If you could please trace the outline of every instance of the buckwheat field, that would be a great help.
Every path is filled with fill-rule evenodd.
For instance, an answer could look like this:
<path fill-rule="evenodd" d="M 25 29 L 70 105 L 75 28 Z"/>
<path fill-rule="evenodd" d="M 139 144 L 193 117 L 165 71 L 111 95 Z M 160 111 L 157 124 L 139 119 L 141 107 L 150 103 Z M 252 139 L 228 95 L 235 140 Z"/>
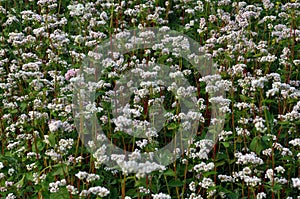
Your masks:
<path fill-rule="evenodd" d="M 215 199 L 219 198 L 238 199 L 300 199 L 300 0 L 250 0 L 246 1 L 232 0 L 68 0 L 0 0 L 0 144 L 0 198 L 13 199 L 151 199 Z"/>

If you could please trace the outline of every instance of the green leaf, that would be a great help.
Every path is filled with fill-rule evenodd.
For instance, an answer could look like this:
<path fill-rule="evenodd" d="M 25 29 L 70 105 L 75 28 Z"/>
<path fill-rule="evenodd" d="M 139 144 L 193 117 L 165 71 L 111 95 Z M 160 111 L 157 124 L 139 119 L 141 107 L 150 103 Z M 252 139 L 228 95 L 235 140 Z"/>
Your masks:
<path fill-rule="evenodd" d="M 68 168 L 66 167 L 69 167 L 65 164 L 58 164 L 52 167 L 55 168 L 56 168 L 52 174 L 53 174 L 53 176 L 57 175 L 64 176 L 64 172 L 67 176 L 68 172 Z"/>
<path fill-rule="evenodd" d="M 172 123 L 168 125 L 167 128 L 169 130 L 173 130 L 178 128 L 178 124 L 174 123 Z"/>
<path fill-rule="evenodd" d="M 39 152 L 43 150 L 46 144 L 45 143 L 41 141 L 37 141 L 37 148 Z M 33 153 L 34 152 L 36 152 L 36 148 L 34 145 L 32 148 Z"/>
<path fill-rule="evenodd" d="M 230 199 L 238 199 L 239 197 L 239 196 L 238 192 L 234 193 L 235 192 L 229 192 L 228 195 Z"/>
<path fill-rule="evenodd" d="M 218 173 L 215 171 L 207 171 L 209 172 L 205 172 L 204 171 L 203 176 L 208 177 L 209 175 L 213 175 Z"/>
<path fill-rule="evenodd" d="M 9 112 L 13 114 L 18 113 L 18 109 L 14 109 Z"/>
<path fill-rule="evenodd" d="M 220 161 L 215 163 L 215 167 L 218 167 L 223 165 L 227 162 L 224 160 Z"/>
<path fill-rule="evenodd" d="M 262 140 L 263 142 L 267 142 L 270 141 L 271 138 L 269 136 L 265 135 L 263 137 L 262 135 Z"/>
<path fill-rule="evenodd" d="M 254 150 L 259 156 L 260 152 L 264 149 L 264 146 L 260 136 L 256 136 L 256 138 L 255 136 L 250 144 L 250 148 L 253 152 Z"/>
<path fill-rule="evenodd" d="M 164 175 L 169 176 L 175 177 L 176 176 L 175 172 L 171 169 L 169 169 L 165 171 L 164 174 Z"/>
<path fill-rule="evenodd" d="M 56 143 L 56 138 L 55 134 L 51 133 L 49 135 L 49 141 L 51 146 L 54 147 Z"/>
<path fill-rule="evenodd" d="M 174 179 L 169 182 L 171 183 L 168 183 L 168 186 L 171 187 L 177 187 L 182 186 L 185 184 L 180 180 L 176 180 Z"/>
<path fill-rule="evenodd" d="M 28 105 L 27 103 L 21 103 L 20 108 L 22 112 L 26 110 L 25 109 L 29 106 Z"/>
<path fill-rule="evenodd" d="M 136 181 L 134 186 L 136 187 L 145 186 L 146 186 L 146 178 L 142 178 Z"/>
<path fill-rule="evenodd" d="M 282 189 L 282 186 L 278 184 L 275 184 L 272 188 L 273 191 L 276 192 Z"/>
<path fill-rule="evenodd" d="M 253 58 L 260 57 L 262 56 L 262 53 L 259 53 L 254 55 L 253 54 Z"/>
<path fill-rule="evenodd" d="M 51 199 L 50 195 L 48 191 L 42 191 L 42 196 L 43 194 L 44 199 Z"/>
<path fill-rule="evenodd" d="M 18 185 L 21 187 L 23 186 L 25 178 L 26 175 L 23 175 L 22 179 L 15 184 Z"/>
<path fill-rule="evenodd" d="M 126 196 L 128 196 L 133 197 L 137 192 L 137 190 L 135 189 L 128 189 L 130 190 L 126 191 Z"/>
<path fill-rule="evenodd" d="M 32 173 L 26 173 L 26 179 L 30 181 L 33 181 L 33 177 Z"/>
<path fill-rule="evenodd" d="M 62 199 L 69 199 L 70 197 L 68 190 L 65 188 L 61 188 L 59 189 L 61 190 L 56 193 L 51 193 L 50 195 L 50 199 L 59 199 L 57 198 Z"/>
<path fill-rule="evenodd" d="M 228 142 L 223 142 L 221 143 L 225 146 L 224 147 L 228 148 L 230 145 Z"/>
<path fill-rule="evenodd" d="M 109 197 L 110 199 L 114 199 L 118 197 L 118 193 L 117 188 L 112 188 L 110 191 Z"/>

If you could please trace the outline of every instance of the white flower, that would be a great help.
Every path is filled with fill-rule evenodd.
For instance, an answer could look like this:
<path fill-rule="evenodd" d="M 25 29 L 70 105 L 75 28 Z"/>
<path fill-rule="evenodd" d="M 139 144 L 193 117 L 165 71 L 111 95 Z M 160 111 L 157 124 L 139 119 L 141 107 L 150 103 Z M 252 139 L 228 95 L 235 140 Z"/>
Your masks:
<path fill-rule="evenodd" d="M 57 181 L 59 182 L 55 182 L 49 183 L 49 189 L 51 193 L 54 193 L 59 191 L 59 183 L 61 182 Z"/>
<path fill-rule="evenodd" d="M 5 176 L 5 174 L 4 173 L 0 173 L 0 179 L 4 178 Z"/>
<path fill-rule="evenodd" d="M 189 185 L 189 187 L 190 191 L 195 192 L 196 190 L 196 185 L 194 181 L 192 181 Z"/>
<path fill-rule="evenodd" d="M 66 187 L 69 192 L 74 195 L 78 193 L 77 187 L 76 189 L 75 187 L 71 185 L 67 185 Z"/>
<path fill-rule="evenodd" d="M 289 140 L 289 144 L 293 145 L 294 146 L 300 146 L 300 138 L 295 138 L 297 139 L 294 139 L 290 141 Z"/>
<path fill-rule="evenodd" d="M 140 141 L 136 141 L 136 145 L 142 149 L 143 148 L 148 144 L 148 140 L 146 139 L 141 140 L 143 141 L 138 140 Z"/>
<path fill-rule="evenodd" d="M 8 173 L 10 176 L 16 171 L 12 168 L 11 168 L 8 170 Z"/>
<path fill-rule="evenodd" d="M 16 197 L 13 193 L 9 193 L 6 197 L 6 199 L 15 199 Z"/>
<path fill-rule="evenodd" d="M 251 186 L 253 187 L 258 186 L 256 185 L 261 183 L 261 179 L 255 176 L 251 177 L 250 176 L 246 176 L 245 175 L 244 180 L 247 186 Z"/>
<path fill-rule="evenodd" d="M 81 4 L 78 4 L 74 5 L 68 5 L 68 7 L 67 7 L 70 11 L 70 15 L 73 16 L 79 16 L 83 14 L 84 12 L 84 6 Z"/>
<path fill-rule="evenodd" d="M 233 178 L 231 176 L 223 175 L 218 175 L 218 179 L 219 178 L 221 182 L 233 182 Z"/>
<path fill-rule="evenodd" d="M 257 155 L 253 152 L 249 153 L 251 154 L 247 154 L 243 155 L 242 153 L 238 152 L 236 154 L 235 152 L 235 157 L 239 158 L 238 159 L 236 163 L 238 164 L 242 164 L 243 165 L 251 163 L 252 164 L 259 164 L 259 165 L 263 164 L 263 160 L 261 158 L 257 157 Z"/>
<path fill-rule="evenodd" d="M 142 187 L 139 187 L 139 191 L 143 193 L 149 194 L 150 192 L 150 190 L 146 188 Z"/>
<path fill-rule="evenodd" d="M 171 199 L 171 196 L 163 193 L 158 193 L 160 194 L 152 194 L 153 199 Z"/>
<path fill-rule="evenodd" d="M 101 197 L 103 197 L 107 196 L 110 192 L 109 190 L 104 187 L 98 186 L 94 187 L 89 188 L 88 192 L 93 193 L 91 194 L 97 195 Z"/>
<path fill-rule="evenodd" d="M 84 171 L 82 171 L 84 172 L 80 171 L 76 174 L 75 175 L 76 177 L 81 180 L 85 179 L 88 175 L 88 173 Z"/>
<path fill-rule="evenodd" d="M 285 170 L 282 166 L 278 166 L 274 169 L 279 173 L 284 173 L 285 171 Z"/>
<path fill-rule="evenodd" d="M 87 190 L 82 190 L 79 195 L 79 196 L 83 197 L 87 197 L 89 195 L 89 191 Z"/>
<path fill-rule="evenodd" d="M 197 172 L 204 171 L 208 171 L 213 170 L 215 165 L 213 164 L 215 163 L 211 162 L 207 164 L 203 162 L 202 162 L 199 164 L 195 165 L 193 169 Z"/>
<path fill-rule="evenodd" d="M 58 130 L 62 125 L 63 123 L 59 120 L 51 120 L 48 124 L 48 125 L 50 132 L 53 132 L 51 133 L 58 131 Z"/>
<path fill-rule="evenodd" d="M 104 11 L 100 14 L 100 18 L 104 21 L 108 19 L 107 13 Z"/>
<path fill-rule="evenodd" d="M 272 181 L 275 175 L 273 169 L 268 169 L 266 172 L 265 177 L 270 179 Z"/>
<path fill-rule="evenodd" d="M 204 188 L 207 189 L 210 187 L 215 186 L 215 184 L 212 179 L 204 177 L 202 181 L 203 182 L 199 182 L 199 185 Z"/>
<path fill-rule="evenodd" d="M 300 190 L 300 178 L 292 178 L 292 181 L 293 185 L 292 186 L 299 189 L 297 190 Z"/>
<path fill-rule="evenodd" d="M 262 192 L 258 193 L 256 197 L 257 199 L 261 199 L 266 198 L 266 193 Z"/>

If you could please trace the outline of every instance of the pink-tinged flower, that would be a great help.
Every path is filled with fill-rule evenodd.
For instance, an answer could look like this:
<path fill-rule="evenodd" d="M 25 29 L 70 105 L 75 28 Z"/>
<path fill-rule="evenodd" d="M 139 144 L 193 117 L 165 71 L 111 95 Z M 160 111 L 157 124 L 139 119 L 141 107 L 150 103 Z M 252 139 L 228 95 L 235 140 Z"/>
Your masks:
<path fill-rule="evenodd" d="M 48 125 L 50 132 L 55 132 L 62 126 L 62 122 L 59 120 L 52 120 L 48 122 Z"/>
<path fill-rule="evenodd" d="M 68 80 L 72 77 L 75 77 L 77 73 L 79 70 L 80 69 L 69 69 L 65 75 L 66 80 Z"/>

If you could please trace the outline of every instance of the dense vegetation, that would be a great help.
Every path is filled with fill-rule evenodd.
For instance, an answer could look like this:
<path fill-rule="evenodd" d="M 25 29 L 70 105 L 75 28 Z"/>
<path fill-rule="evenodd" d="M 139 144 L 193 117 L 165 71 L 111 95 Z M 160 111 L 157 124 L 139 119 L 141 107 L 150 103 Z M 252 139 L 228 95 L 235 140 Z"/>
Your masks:
<path fill-rule="evenodd" d="M 0 5 L 1 34 L 0 39 L 0 136 L 1 140 L 0 167 L 0 197 L 9 199 L 18 198 L 60 198 L 153 198 L 157 199 L 180 198 L 194 199 L 207 198 L 273 198 L 300 198 L 300 64 L 300 3 L 296 0 L 284 1 L 262 0 L 241 1 L 235 0 L 134 0 L 130 1 L 78 0 L 1 0 Z M 140 86 L 129 98 L 130 107 L 124 107 L 124 117 L 114 118 L 111 114 L 112 103 L 107 99 L 117 81 L 125 70 L 143 68 L 141 75 L 147 75 L 147 67 L 158 63 L 170 67 L 186 78 L 192 88 L 185 94 L 196 93 L 195 102 L 200 119 L 195 136 L 189 148 L 182 152 L 174 163 L 165 165 L 135 163 L 138 172 L 130 173 L 131 165 L 121 170 L 102 163 L 104 157 L 99 151 L 92 153 L 89 148 L 94 142 L 85 143 L 74 118 L 73 94 L 76 90 L 88 57 L 96 57 L 95 48 L 133 29 L 142 30 L 147 27 L 154 27 L 160 30 L 173 30 L 189 37 L 198 43 L 202 52 L 213 61 L 213 67 L 217 68 L 218 74 L 207 76 L 201 75 L 195 66 L 179 56 L 181 52 L 170 52 L 162 47 L 152 46 L 102 60 L 101 64 L 106 64 L 95 86 L 95 101 L 86 111 L 97 116 L 106 135 L 114 144 L 138 157 L 143 153 L 154 151 L 171 142 L 180 125 L 180 109 L 177 105 L 176 90 L 157 92 L 144 91 L 153 87 Z M 223 89 L 227 95 L 215 101 L 226 115 L 223 129 L 218 136 L 218 142 L 209 148 L 209 142 L 205 139 L 209 126 L 213 121 L 209 91 Z M 164 115 L 168 120 L 160 131 L 149 127 L 158 115 L 148 113 L 148 107 L 164 98 L 163 107 L 169 113 Z M 144 138 L 137 139 L 127 134 L 130 129 L 147 126 Z M 179 42 L 177 47 L 181 50 L 186 48 Z"/>

